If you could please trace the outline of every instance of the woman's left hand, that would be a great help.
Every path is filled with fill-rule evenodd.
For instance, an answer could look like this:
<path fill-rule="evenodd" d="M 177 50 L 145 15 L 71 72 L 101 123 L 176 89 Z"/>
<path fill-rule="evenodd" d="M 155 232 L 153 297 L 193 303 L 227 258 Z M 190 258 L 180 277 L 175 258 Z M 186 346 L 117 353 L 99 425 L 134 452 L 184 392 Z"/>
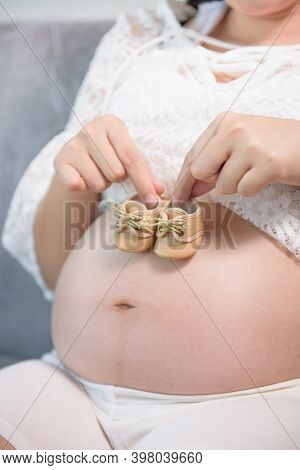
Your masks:
<path fill-rule="evenodd" d="M 239 114 L 231 113 L 222 113 L 212 122 L 195 143 L 186 158 L 176 184 L 173 196 L 173 201 L 184 201 L 192 197 L 200 196 L 215 187 L 220 194 L 229 195 L 238 193 L 244 196 L 256 196 L 268 183 L 279 182 L 294 185 L 300 185 L 300 121 L 296 120 Z"/>

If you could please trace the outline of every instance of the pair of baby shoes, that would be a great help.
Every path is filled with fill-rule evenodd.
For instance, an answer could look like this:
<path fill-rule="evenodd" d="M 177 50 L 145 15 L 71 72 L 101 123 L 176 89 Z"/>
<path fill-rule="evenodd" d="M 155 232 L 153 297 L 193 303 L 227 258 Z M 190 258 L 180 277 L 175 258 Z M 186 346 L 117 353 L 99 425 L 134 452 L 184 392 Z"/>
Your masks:
<path fill-rule="evenodd" d="M 124 251 L 137 253 L 146 251 L 154 247 L 155 254 L 163 258 L 184 259 L 189 258 L 194 255 L 203 238 L 204 230 L 204 226 L 201 208 L 196 200 L 192 199 L 178 207 L 172 206 L 172 201 L 160 200 L 154 208 L 148 209 L 136 195 L 122 203 L 114 206 L 114 212 L 116 220 L 115 229 L 115 245 L 120 249 Z"/>

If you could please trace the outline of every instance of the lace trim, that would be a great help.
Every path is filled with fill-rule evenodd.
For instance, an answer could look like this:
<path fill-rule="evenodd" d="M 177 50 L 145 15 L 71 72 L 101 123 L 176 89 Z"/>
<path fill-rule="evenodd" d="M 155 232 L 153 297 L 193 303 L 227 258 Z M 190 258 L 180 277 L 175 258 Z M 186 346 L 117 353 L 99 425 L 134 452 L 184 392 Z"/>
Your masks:
<path fill-rule="evenodd" d="M 164 0 L 153 9 L 139 9 L 133 15 L 119 14 L 116 24 L 103 38 L 97 49 L 75 101 L 74 109 L 76 116 L 71 114 L 65 130 L 46 145 L 32 162 L 21 179 L 12 200 L 3 232 L 3 245 L 31 273 L 42 288 L 46 292 L 36 259 L 33 240 L 32 223 L 37 206 L 47 189 L 53 173 L 53 158 L 67 140 L 77 133 L 81 126 L 104 113 L 116 114 L 123 119 L 154 174 L 166 187 L 166 198 L 171 193 L 184 158 L 194 142 L 218 113 L 227 109 L 241 113 L 300 119 L 300 45 L 273 47 L 245 89 L 240 91 L 251 72 L 261 60 L 265 47 L 239 47 L 223 54 L 210 51 L 196 44 L 202 35 L 181 27 L 168 4 Z M 300 258 L 300 189 L 279 184 L 268 187 L 257 198 L 242 198 L 238 196 L 216 198 L 218 202 L 266 232 Z M 115 184 L 104 193 L 104 198 L 109 197 L 120 202 L 135 192 L 132 184 L 128 179 L 123 185 L 126 189 Z M 216 84 L 214 76 L 216 72 L 226 73 L 239 77 L 226 84 Z M 238 93 L 238 98 L 232 107 L 233 99 Z"/>

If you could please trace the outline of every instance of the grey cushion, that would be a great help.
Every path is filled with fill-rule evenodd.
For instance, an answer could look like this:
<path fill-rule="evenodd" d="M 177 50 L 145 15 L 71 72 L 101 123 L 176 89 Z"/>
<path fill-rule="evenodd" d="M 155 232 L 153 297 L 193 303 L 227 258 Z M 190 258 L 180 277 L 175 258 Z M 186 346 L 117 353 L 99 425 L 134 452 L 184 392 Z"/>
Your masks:
<path fill-rule="evenodd" d="M 0 123 L 0 157 L 1 161 L 0 184 L 0 232 L 2 229 L 9 202 L 18 181 L 31 160 L 53 135 L 63 130 L 69 115 L 69 107 L 66 100 L 72 104 L 100 38 L 111 26 L 107 23 L 69 23 L 29 24 L 19 25 L 23 35 L 11 24 L 0 24 Z M 44 300 L 40 291 L 31 277 L 0 247 L 0 368 L 21 359 L 38 357 L 52 347 L 50 331 L 50 305 Z M 55 84 L 50 79 L 45 69 L 50 73 L 54 80 Z"/>

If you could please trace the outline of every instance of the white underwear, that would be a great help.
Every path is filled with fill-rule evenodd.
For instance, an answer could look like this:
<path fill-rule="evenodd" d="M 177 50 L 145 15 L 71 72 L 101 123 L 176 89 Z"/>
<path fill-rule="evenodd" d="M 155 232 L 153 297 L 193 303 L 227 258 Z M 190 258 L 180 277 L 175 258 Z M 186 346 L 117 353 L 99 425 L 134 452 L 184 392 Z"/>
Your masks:
<path fill-rule="evenodd" d="M 171 395 L 148 392 L 111 385 L 91 383 L 81 378 L 63 365 L 58 365 L 69 374 L 88 394 L 98 419 L 113 448 L 118 449 L 261 449 L 296 449 L 300 447 L 300 379 L 293 380 L 263 387 L 229 393 L 209 395 Z M 57 366 L 59 362 L 58 354 L 53 350 L 41 356 L 41 360 Z"/>

